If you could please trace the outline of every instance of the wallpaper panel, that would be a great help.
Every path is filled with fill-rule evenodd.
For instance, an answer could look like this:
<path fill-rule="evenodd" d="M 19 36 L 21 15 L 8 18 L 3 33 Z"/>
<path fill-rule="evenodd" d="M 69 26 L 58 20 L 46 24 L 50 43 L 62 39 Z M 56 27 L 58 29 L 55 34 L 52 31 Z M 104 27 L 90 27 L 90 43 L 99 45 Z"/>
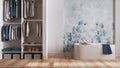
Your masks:
<path fill-rule="evenodd" d="M 71 55 L 73 51 L 73 44 L 76 43 L 85 43 L 83 42 L 92 43 L 113 43 L 113 0 L 65 0 L 64 5 L 64 52 L 67 52 L 69 56 L 70 55 Z"/>

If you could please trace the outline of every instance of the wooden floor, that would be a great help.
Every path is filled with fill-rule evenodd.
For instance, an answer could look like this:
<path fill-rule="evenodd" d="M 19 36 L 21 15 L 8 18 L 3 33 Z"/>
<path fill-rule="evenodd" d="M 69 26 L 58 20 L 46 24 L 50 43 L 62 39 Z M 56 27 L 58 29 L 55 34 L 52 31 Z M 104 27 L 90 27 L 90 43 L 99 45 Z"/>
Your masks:
<path fill-rule="evenodd" d="M 0 68 L 6 67 L 11 68 L 120 68 L 120 58 L 118 58 L 115 60 L 112 61 L 108 60 L 110 61 L 100 60 L 88 60 L 90 61 L 86 60 L 87 61 L 83 60 L 85 61 L 81 60 L 67 59 L 65 58 L 50 58 L 47 60 L 0 60 Z"/>

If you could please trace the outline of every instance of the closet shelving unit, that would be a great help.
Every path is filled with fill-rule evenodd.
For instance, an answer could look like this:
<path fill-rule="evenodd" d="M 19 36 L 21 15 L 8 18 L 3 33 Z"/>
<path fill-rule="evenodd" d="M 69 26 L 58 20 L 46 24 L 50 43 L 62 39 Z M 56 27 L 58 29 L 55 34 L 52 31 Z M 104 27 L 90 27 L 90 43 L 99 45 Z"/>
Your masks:
<path fill-rule="evenodd" d="M 45 10 L 46 4 L 46 0 L 20 0 L 20 5 L 19 9 L 20 14 L 19 16 L 21 17 L 17 18 L 11 18 L 11 19 L 6 21 L 5 18 L 5 14 L 4 10 L 6 6 L 5 5 L 5 1 L 11 1 L 9 0 L 3 0 L 3 8 L 4 6 L 3 13 L 3 24 L 8 25 L 20 25 L 21 27 L 21 39 L 16 41 L 14 41 L 2 42 L 6 44 L 7 42 L 7 45 L 4 45 L 3 43 L 3 47 L 6 48 L 6 46 L 8 46 L 14 48 L 15 45 L 16 47 L 16 44 L 20 46 L 17 46 L 21 48 L 21 51 L 10 51 L 2 52 L 3 56 L 5 55 L 3 54 L 20 54 L 20 58 L 22 59 L 47 59 L 47 53 L 46 38 L 46 22 L 45 18 L 46 14 L 45 16 L 46 12 L 45 14 L 46 8 Z M 29 3 L 32 3 L 32 11 L 33 16 L 30 16 L 27 11 L 28 7 L 31 6 L 31 5 L 25 2 L 29 1 Z M 24 30 L 24 25 L 25 23 L 29 24 L 29 31 L 27 27 L 26 26 Z M 24 35 L 29 34 L 26 36 Z M 13 46 L 13 47 L 11 46 L 12 44 Z M 25 16 L 28 15 L 27 17 Z M 29 9 L 30 11 L 30 8 Z M 30 57 L 31 55 L 31 58 Z"/>

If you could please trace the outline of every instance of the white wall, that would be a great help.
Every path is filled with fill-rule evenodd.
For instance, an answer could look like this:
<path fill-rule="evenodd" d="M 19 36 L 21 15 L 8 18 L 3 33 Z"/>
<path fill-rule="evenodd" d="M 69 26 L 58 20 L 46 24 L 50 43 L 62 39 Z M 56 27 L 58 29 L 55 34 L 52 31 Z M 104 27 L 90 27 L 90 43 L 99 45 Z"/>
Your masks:
<path fill-rule="evenodd" d="M 54 53 L 61 54 L 63 51 L 63 5 L 64 1 L 63 3 L 64 0 L 47 0 L 47 39 L 48 49 L 48 53 Z"/>
<path fill-rule="evenodd" d="M 116 17 L 116 23 L 115 21 L 116 25 L 115 24 L 116 27 L 116 56 L 120 56 L 120 0 L 116 0 L 116 15 L 115 13 Z"/>
<path fill-rule="evenodd" d="M 3 19 L 2 20 L 3 17 L 3 8 L 2 10 L 3 7 L 2 0 L 0 0 L 0 30 L 1 28 L 3 24 L 2 25 Z M 0 32 L 0 51 L 1 53 L 1 51 L 3 47 L 1 40 L 1 29 Z M 2 58 L 2 54 L 0 53 L 0 59 Z"/>
<path fill-rule="evenodd" d="M 48 53 L 61 53 L 63 49 L 63 42 L 62 44 L 63 40 L 63 28 L 62 24 L 63 26 L 63 22 L 62 19 L 63 21 L 63 16 L 62 12 L 64 4 L 64 0 L 47 0 L 47 27 L 48 25 L 47 30 L 48 28 L 47 32 L 48 30 L 47 37 L 48 49 Z M 119 56 L 120 54 L 120 0 L 115 0 L 116 2 L 115 1 L 116 5 L 116 23 L 115 21 L 116 25 L 116 56 Z"/>

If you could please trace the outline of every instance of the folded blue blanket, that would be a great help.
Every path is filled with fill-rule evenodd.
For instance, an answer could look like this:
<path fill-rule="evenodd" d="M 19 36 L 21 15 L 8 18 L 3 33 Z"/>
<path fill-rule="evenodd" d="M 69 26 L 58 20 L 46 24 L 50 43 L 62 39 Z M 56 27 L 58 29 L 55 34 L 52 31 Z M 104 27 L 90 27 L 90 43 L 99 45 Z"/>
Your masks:
<path fill-rule="evenodd" d="M 3 49 L 1 50 L 3 51 L 21 51 L 21 48 L 5 48 Z"/>
<path fill-rule="evenodd" d="M 2 49 L 2 51 L 11 51 L 13 49 L 11 48 L 6 48 Z"/>
<path fill-rule="evenodd" d="M 112 54 L 112 50 L 111 49 L 110 44 L 102 44 L 103 52 L 103 54 Z"/>
<path fill-rule="evenodd" d="M 21 48 L 12 48 L 12 51 L 21 51 Z"/>

